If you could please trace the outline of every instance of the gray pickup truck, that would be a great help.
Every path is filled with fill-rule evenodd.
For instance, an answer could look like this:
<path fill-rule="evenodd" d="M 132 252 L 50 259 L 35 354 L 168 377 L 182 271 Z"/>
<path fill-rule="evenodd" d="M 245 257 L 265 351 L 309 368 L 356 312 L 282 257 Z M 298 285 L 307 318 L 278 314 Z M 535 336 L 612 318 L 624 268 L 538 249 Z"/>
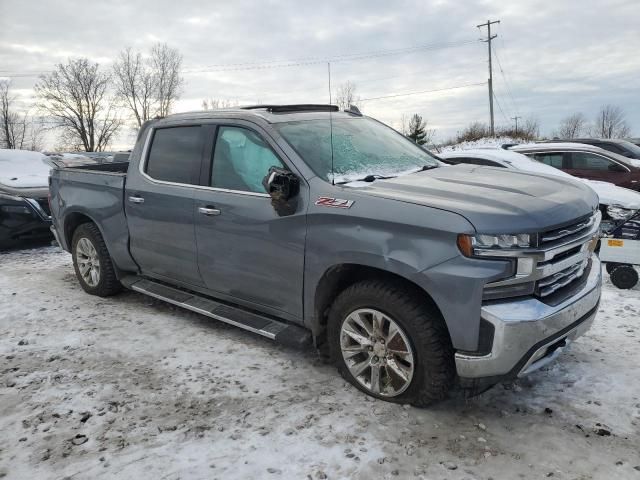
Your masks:
<path fill-rule="evenodd" d="M 443 398 L 454 384 L 479 392 L 498 382 L 527 374 L 555 359 L 565 346 L 588 329 L 597 313 L 601 284 L 601 264 L 594 254 L 600 221 L 597 196 L 585 184 L 561 178 L 473 165 L 446 166 L 394 130 L 354 109 L 342 112 L 328 105 L 289 105 L 178 114 L 144 124 L 128 163 L 54 169 L 50 179 L 53 230 L 61 246 L 72 254 L 77 278 L 86 293 L 108 296 L 125 287 L 290 345 L 313 346 L 334 362 L 344 377 L 362 391 L 381 399 L 424 406 Z"/>

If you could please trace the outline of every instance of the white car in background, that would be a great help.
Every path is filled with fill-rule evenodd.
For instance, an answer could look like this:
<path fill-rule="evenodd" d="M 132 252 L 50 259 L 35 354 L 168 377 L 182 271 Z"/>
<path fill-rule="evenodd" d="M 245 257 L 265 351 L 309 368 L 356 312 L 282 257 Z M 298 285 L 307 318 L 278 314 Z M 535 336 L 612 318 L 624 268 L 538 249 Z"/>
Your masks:
<path fill-rule="evenodd" d="M 507 168 L 529 172 L 563 177 L 586 183 L 598 194 L 600 201 L 600 209 L 603 215 L 602 226 L 603 231 L 608 231 L 614 223 L 631 217 L 640 207 L 640 193 L 605 182 L 583 179 L 574 177 L 563 171 L 532 159 L 522 154 L 496 147 L 482 147 L 466 150 L 449 150 L 436 155 L 446 162 L 453 164 L 470 164 L 503 168 Z"/>

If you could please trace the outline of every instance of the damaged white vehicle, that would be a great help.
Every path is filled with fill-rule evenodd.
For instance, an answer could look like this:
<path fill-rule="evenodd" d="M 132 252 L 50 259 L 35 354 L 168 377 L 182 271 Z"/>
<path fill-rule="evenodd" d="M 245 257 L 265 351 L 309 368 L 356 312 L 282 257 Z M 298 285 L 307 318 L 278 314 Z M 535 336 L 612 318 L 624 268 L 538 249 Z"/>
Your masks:
<path fill-rule="evenodd" d="M 534 160 L 522 154 L 496 147 L 482 147 L 466 150 L 455 150 L 438 153 L 438 157 L 449 164 L 470 164 L 527 171 L 534 173 L 558 176 L 585 183 L 591 187 L 598 195 L 602 217 L 601 229 L 605 232 L 609 230 L 618 222 L 629 218 L 640 209 L 640 193 L 606 182 L 576 178 L 558 169 Z"/>

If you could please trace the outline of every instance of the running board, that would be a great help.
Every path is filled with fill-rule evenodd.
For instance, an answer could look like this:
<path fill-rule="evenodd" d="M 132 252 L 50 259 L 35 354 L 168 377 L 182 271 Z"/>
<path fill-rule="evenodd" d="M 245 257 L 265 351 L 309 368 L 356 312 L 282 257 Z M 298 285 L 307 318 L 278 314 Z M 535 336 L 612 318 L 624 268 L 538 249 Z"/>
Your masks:
<path fill-rule="evenodd" d="M 311 344 L 311 336 L 308 330 L 298 326 L 275 320 L 265 316 L 236 307 L 221 303 L 201 295 L 171 287 L 155 281 L 135 276 L 128 276 L 121 279 L 122 284 L 127 288 L 209 317 L 261 335 L 282 344 L 297 347 L 303 347 Z"/>

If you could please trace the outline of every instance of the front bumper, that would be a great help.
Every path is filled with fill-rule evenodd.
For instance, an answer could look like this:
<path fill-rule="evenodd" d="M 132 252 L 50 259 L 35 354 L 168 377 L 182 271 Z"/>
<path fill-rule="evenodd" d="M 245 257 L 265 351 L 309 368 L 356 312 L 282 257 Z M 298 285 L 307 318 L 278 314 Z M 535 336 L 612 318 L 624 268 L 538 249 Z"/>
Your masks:
<path fill-rule="evenodd" d="M 43 198 L 37 199 L 15 196 L 0 192 L 0 248 L 12 247 L 17 246 L 27 241 L 50 238 L 49 228 L 51 224 L 51 218 L 48 212 L 42 205 L 47 201 Z"/>
<path fill-rule="evenodd" d="M 602 277 L 600 261 L 594 254 L 591 259 L 591 268 L 585 283 L 575 294 L 557 305 L 548 305 L 535 298 L 529 298 L 483 305 L 480 316 L 494 327 L 494 334 L 490 354 L 478 355 L 460 352 L 456 353 L 455 359 L 458 376 L 463 379 L 484 379 L 494 377 L 496 381 L 525 375 L 553 361 L 568 344 L 588 330 L 595 317 L 600 298 Z"/>

